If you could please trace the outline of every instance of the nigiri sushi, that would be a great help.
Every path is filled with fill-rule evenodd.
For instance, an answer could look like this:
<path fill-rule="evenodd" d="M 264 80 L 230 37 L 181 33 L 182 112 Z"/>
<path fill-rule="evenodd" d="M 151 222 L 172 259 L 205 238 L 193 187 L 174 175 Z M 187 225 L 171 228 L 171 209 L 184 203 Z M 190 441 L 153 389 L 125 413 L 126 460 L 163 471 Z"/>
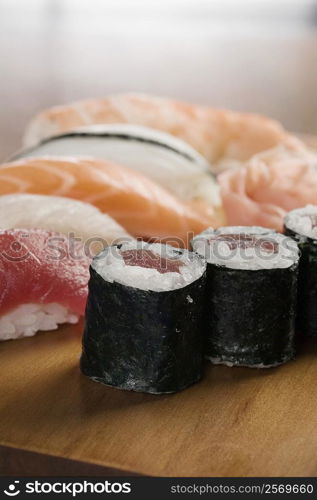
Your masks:
<path fill-rule="evenodd" d="M 189 145 L 169 134 L 148 128 L 126 124 L 119 124 L 115 125 L 93 125 L 47 139 L 36 146 L 22 151 L 13 157 L 12 160 L 16 159 L 51 155 L 56 156 L 76 156 L 87 155 L 132 168 L 147 176 L 184 201 L 201 200 L 214 205 L 220 205 L 220 199 L 218 185 L 210 170 L 208 162 Z"/>
<path fill-rule="evenodd" d="M 0 231 L 0 340 L 5 340 L 34 335 L 37 331 L 53 330 L 63 323 L 76 323 L 84 313 L 87 296 L 87 286 L 89 275 L 89 267 L 90 259 L 85 255 L 82 244 L 59 233 L 42 230 L 24 229 L 14 230 Z"/>
<path fill-rule="evenodd" d="M 55 231 L 68 235 L 72 234 L 75 238 L 80 238 L 88 252 L 93 251 L 93 247 L 96 247 L 96 251 L 101 251 L 105 246 L 113 244 L 114 242 L 125 241 L 131 239 L 128 233 L 114 220 L 109 216 L 100 212 L 97 208 L 90 204 L 64 197 L 32 194 L 13 194 L 0 196 L 0 230 L 18 228 L 40 228 L 48 230 Z"/>
<path fill-rule="evenodd" d="M 145 238 L 170 239 L 180 245 L 187 246 L 189 233 L 197 234 L 209 226 L 218 226 L 221 219 L 215 212 L 211 204 L 198 205 L 194 207 L 193 202 L 189 205 L 181 201 L 143 175 L 130 169 L 111 163 L 87 158 L 51 157 L 29 158 L 6 164 L 0 165 L 0 195 L 15 193 L 24 193 L 43 194 L 68 197 L 91 203 L 104 213 L 109 214 L 133 236 Z"/>
<path fill-rule="evenodd" d="M 283 232 L 283 220 L 288 211 L 310 204 L 315 204 L 317 199 L 317 156 L 312 151 L 290 153 L 283 148 L 274 148 L 274 149 L 255 156 L 242 168 L 224 172 L 218 176 L 222 198 L 228 222 L 232 225 L 259 225 Z"/>
<path fill-rule="evenodd" d="M 260 115 L 212 108 L 143 94 L 123 94 L 110 96 L 104 99 L 90 99 L 48 109 L 41 112 L 30 121 L 24 136 L 24 146 L 32 146 L 50 136 L 63 133 L 84 125 L 112 123 L 128 123 L 145 126 L 167 132 L 187 142 L 206 158 L 217 172 L 229 168 L 241 165 L 255 154 L 281 144 L 292 149 L 305 149 L 305 145 L 297 138 L 288 133 L 280 123 Z"/>

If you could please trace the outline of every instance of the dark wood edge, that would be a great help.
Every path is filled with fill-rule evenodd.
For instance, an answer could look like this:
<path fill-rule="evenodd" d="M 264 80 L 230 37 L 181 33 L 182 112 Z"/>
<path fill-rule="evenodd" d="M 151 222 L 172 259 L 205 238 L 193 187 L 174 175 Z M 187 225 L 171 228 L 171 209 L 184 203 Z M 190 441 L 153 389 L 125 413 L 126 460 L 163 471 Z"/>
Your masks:
<path fill-rule="evenodd" d="M 77 476 L 79 477 L 84 476 L 142 476 L 140 474 L 129 471 L 89 463 L 40 453 L 31 451 L 24 450 L 12 447 L 0 445 L 0 476 Z"/>

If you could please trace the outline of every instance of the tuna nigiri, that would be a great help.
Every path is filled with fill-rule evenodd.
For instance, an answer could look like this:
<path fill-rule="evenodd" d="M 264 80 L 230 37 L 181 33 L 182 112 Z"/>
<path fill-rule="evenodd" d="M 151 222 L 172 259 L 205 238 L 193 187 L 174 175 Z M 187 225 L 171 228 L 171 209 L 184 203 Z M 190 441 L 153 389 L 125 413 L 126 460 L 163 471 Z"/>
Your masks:
<path fill-rule="evenodd" d="M 90 260 L 84 253 L 82 244 L 73 240 L 69 240 L 65 235 L 43 230 L 9 230 L 0 232 L 0 340 L 5 340 L 34 335 L 38 330 L 52 330 L 62 323 L 76 323 L 80 316 L 84 314 L 87 295 L 87 286 L 89 274 L 89 264 Z"/>
<path fill-rule="evenodd" d="M 93 243 L 101 251 L 104 246 L 113 244 L 123 240 L 131 239 L 128 233 L 114 220 L 109 216 L 100 212 L 97 208 L 90 204 L 64 197 L 30 194 L 13 194 L 0 196 L 0 230 L 16 228 L 40 228 L 52 231 L 56 231 L 68 235 L 72 233 L 74 237 L 80 238 L 87 247 L 87 251 L 92 250 Z"/>
<path fill-rule="evenodd" d="M 260 115 L 248 113 L 242 113 L 175 101 L 170 99 L 140 94 L 124 94 L 110 96 L 104 99 L 89 99 L 62 106 L 57 106 L 43 111 L 33 118 L 27 128 L 24 138 L 24 146 L 32 146 L 47 137 L 69 131 L 81 126 L 102 123 L 130 123 L 149 127 L 170 133 L 189 143 L 208 160 L 215 170 L 219 171 L 240 165 L 255 154 L 281 144 L 292 149 L 305 149 L 304 144 L 285 130 L 280 123 Z"/>
<path fill-rule="evenodd" d="M 136 170 L 150 178 L 178 197 L 185 201 L 200 200 L 216 205 L 220 205 L 220 199 L 218 185 L 207 161 L 190 146 L 183 141 L 165 133 L 145 127 L 136 126 L 128 124 L 119 124 L 115 125 L 93 125 L 44 140 L 38 145 L 20 152 L 11 159 L 52 155 L 56 156 L 75 156 L 88 155 L 100 159 L 113 162 Z"/>
<path fill-rule="evenodd" d="M 198 233 L 210 226 L 218 226 L 221 222 L 221 218 L 217 216 L 212 206 L 208 204 L 188 205 L 182 202 L 146 177 L 130 169 L 112 163 L 86 158 L 77 158 L 45 157 L 43 158 L 30 158 L 6 164 L 0 165 L 0 195 L 12 193 L 27 193 L 57 195 L 77 199 L 91 203 L 105 213 L 109 214 L 131 234 L 138 237 L 148 238 L 160 238 L 177 240 L 180 245 L 187 245 L 189 233 Z"/>

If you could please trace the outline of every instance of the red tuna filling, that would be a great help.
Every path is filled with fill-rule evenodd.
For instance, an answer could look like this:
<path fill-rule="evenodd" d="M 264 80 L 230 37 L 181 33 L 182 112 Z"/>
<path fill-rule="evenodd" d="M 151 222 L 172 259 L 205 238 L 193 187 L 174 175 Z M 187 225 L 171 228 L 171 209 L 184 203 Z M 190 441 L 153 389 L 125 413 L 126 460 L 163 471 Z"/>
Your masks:
<path fill-rule="evenodd" d="M 234 250 L 238 248 L 245 249 L 258 247 L 262 250 L 269 252 L 278 253 L 278 243 L 272 240 L 250 234 L 240 233 L 234 234 L 230 233 L 228 234 L 220 234 L 210 239 L 211 243 L 216 241 L 221 242 L 225 242 L 228 246 L 230 250 Z"/>
<path fill-rule="evenodd" d="M 144 249 L 133 249 L 129 250 L 121 251 L 121 256 L 122 256 L 126 265 L 131 266 L 136 266 L 146 268 L 156 269 L 161 274 L 172 272 L 180 273 L 180 267 L 184 265 L 180 260 L 174 259 L 169 259 L 158 255 L 154 253 L 150 250 Z"/>

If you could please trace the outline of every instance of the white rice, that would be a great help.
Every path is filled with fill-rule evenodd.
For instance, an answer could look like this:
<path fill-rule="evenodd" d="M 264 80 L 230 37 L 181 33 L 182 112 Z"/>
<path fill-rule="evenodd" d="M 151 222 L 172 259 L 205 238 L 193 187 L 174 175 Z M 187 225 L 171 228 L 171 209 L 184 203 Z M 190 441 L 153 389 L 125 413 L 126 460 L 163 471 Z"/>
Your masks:
<path fill-rule="evenodd" d="M 108 247 L 95 258 L 92 263 L 92 267 L 105 281 L 119 283 L 126 286 L 129 286 L 143 290 L 149 290 L 158 292 L 172 290 L 184 287 L 201 277 L 206 268 L 206 262 L 197 255 L 187 250 L 176 249 L 172 246 L 155 243 L 150 244 L 142 241 L 124 243 L 120 248 L 114 246 Z M 179 272 L 173 272 L 161 273 L 156 269 L 127 265 L 121 255 L 122 250 L 143 249 L 149 250 L 163 258 L 167 258 L 173 260 L 178 259 L 184 264 L 179 267 Z M 189 295 L 187 299 L 190 303 L 191 298 Z"/>
<path fill-rule="evenodd" d="M 21 305 L 0 318 L 0 341 L 33 336 L 39 331 L 47 331 L 57 329 L 60 324 L 67 323 L 75 324 L 79 321 L 79 316 L 71 312 L 65 307 L 57 303 L 41 304 L 35 304 L 31 303 Z"/>
<path fill-rule="evenodd" d="M 295 232 L 296 234 L 308 237 L 312 239 L 317 239 L 317 227 L 315 227 L 311 218 L 310 215 L 315 216 L 317 221 L 317 205 L 308 205 L 303 208 L 293 210 L 287 214 L 284 220 L 284 223 L 287 228 Z"/>
<path fill-rule="evenodd" d="M 216 230 L 210 228 L 194 238 L 192 242 L 193 249 L 207 260 L 207 262 L 233 269 L 256 270 L 278 268 L 288 268 L 298 261 L 299 255 L 299 251 L 296 242 L 289 238 L 270 229 L 253 226 L 234 226 L 230 227 L 223 227 Z M 245 248 L 237 247 L 232 249 L 226 241 L 217 240 L 211 241 L 211 237 L 216 237 L 222 234 L 244 234 L 253 237 L 256 243 L 255 247 Z M 264 246 L 260 243 L 264 238 L 269 243 Z M 278 251 L 274 253 L 274 244 L 278 244 Z"/>

